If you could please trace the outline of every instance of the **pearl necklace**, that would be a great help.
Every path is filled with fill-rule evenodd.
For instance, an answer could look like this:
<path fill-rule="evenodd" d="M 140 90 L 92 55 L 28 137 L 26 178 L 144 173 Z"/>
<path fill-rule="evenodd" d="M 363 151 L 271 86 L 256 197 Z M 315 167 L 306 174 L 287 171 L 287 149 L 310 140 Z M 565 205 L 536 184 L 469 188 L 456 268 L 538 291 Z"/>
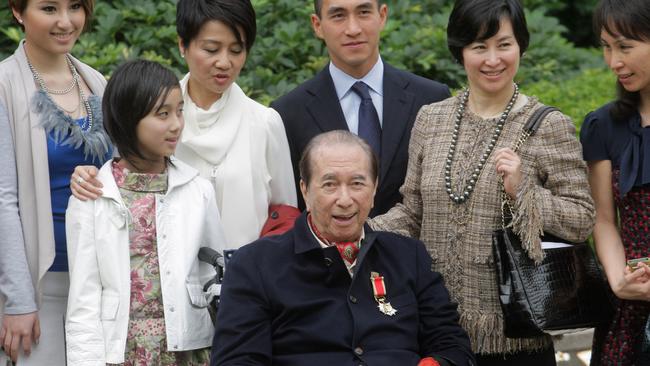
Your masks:
<path fill-rule="evenodd" d="M 466 89 L 461 97 L 459 106 L 456 115 L 452 138 L 445 165 L 445 181 L 446 191 L 452 201 L 457 204 L 461 204 L 468 200 L 474 189 L 479 176 L 486 162 L 493 150 L 501 133 L 506 120 L 517 99 L 519 92 L 518 84 L 514 84 L 514 92 L 504 111 L 502 113 L 496 125 L 494 132 L 485 152 L 482 155 L 468 182 L 466 182 L 465 187 L 462 193 L 455 194 L 452 190 L 451 169 L 452 162 L 454 157 L 457 145 L 461 121 L 468 101 L 469 93 L 469 88 Z"/>
<path fill-rule="evenodd" d="M 86 97 L 80 82 L 80 76 L 77 71 L 72 62 L 70 56 L 66 53 L 65 58 L 72 75 L 72 84 L 63 90 L 57 90 L 48 88 L 44 80 L 38 72 L 27 58 L 27 62 L 35 80 L 38 84 L 41 90 L 42 90 L 49 94 L 56 95 L 62 95 L 67 94 L 76 86 L 78 89 L 80 104 L 83 102 L 88 118 L 81 126 L 82 131 L 86 132 L 91 130 L 93 126 L 93 114 L 88 100 Z M 73 112 L 77 110 L 79 105 L 73 111 Z M 59 108 L 63 108 L 57 104 Z M 68 112 L 65 108 L 64 111 Z"/>

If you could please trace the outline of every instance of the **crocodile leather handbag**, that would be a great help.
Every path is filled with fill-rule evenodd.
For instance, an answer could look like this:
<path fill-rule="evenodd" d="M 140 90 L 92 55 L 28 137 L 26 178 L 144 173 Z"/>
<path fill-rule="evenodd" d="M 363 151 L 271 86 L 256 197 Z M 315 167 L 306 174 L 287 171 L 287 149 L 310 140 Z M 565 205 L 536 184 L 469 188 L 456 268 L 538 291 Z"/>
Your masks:
<path fill-rule="evenodd" d="M 607 285 L 591 247 L 586 243 L 569 243 L 573 245 L 544 250 L 545 256 L 541 264 L 536 265 L 522 246 L 520 239 L 508 226 L 512 214 L 506 213 L 507 201 L 502 189 L 503 206 L 502 217 L 502 227 L 493 233 L 492 244 L 497 276 L 499 296 L 504 318 L 504 332 L 507 337 L 518 338 L 538 337 L 546 332 L 571 329 L 592 327 L 608 319 L 613 310 Z M 525 126 L 522 136 L 513 150 L 517 150 L 530 135 L 534 134 L 544 117 L 555 108 L 545 107 L 535 112 Z M 558 238 L 543 237 L 541 241 L 567 242 Z"/>
<path fill-rule="evenodd" d="M 593 252 L 588 243 L 580 243 L 565 247 L 545 250 L 545 257 L 540 265 L 535 265 L 521 245 L 520 238 L 509 229 L 495 231 L 493 238 L 493 246 L 498 282 L 500 300 L 504 318 L 504 331 L 506 336 L 516 338 L 537 337 L 546 332 L 571 329 L 592 327 L 609 319 L 613 310 L 607 286 Z"/>

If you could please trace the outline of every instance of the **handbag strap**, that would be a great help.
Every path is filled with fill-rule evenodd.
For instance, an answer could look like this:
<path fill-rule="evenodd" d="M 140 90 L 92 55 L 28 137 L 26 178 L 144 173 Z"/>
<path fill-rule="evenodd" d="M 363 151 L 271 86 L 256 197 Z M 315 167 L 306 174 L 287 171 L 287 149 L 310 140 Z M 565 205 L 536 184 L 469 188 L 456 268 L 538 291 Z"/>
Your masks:
<path fill-rule="evenodd" d="M 549 106 L 543 106 L 536 110 L 529 118 L 527 122 L 522 129 L 522 132 L 513 149 L 516 153 L 519 149 L 528 138 L 536 133 L 545 117 L 550 113 L 559 109 Z"/>
<path fill-rule="evenodd" d="M 528 138 L 536 133 L 545 117 L 550 113 L 559 109 L 551 106 L 543 106 L 537 109 L 529 118 L 525 125 L 523 126 L 522 131 L 513 148 L 514 153 L 518 151 Z M 512 212 L 502 181 L 501 182 L 500 186 L 501 190 L 501 196 L 502 202 L 501 206 L 502 220 L 502 228 L 506 228 L 512 217 Z M 508 207 L 509 215 L 506 215 L 505 210 L 506 205 Z"/>

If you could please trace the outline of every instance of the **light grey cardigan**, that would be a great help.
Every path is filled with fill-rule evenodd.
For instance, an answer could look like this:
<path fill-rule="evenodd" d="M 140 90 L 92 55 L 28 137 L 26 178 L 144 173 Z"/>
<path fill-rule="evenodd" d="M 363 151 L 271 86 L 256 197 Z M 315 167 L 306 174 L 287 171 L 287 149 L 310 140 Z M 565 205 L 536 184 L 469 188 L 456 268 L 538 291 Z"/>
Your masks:
<path fill-rule="evenodd" d="M 52 264 L 55 256 L 55 249 L 49 180 L 46 136 L 44 129 L 39 125 L 40 119 L 30 108 L 30 100 L 37 90 L 33 77 L 28 65 L 23 45 L 25 41 L 21 41 L 14 54 L 0 63 L 0 102 L 6 109 L 16 158 L 19 211 L 24 239 L 24 248 L 31 277 L 36 293 L 36 302 L 40 304 L 40 284 L 42 278 Z M 101 97 L 106 83 L 105 78 L 95 70 L 73 58 L 73 63 L 93 94 Z M 0 316 L 4 300 L 0 298 Z"/>
<path fill-rule="evenodd" d="M 5 314 L 26 314 L 37 310 L 32 283 L 27 264 L 21 225 L 18 213 L 16 171 L 14 152 L 9 126 L 8 118 L 4 106 L 0 104 L 0 248 L 0 295 L 6 299 Z"/>

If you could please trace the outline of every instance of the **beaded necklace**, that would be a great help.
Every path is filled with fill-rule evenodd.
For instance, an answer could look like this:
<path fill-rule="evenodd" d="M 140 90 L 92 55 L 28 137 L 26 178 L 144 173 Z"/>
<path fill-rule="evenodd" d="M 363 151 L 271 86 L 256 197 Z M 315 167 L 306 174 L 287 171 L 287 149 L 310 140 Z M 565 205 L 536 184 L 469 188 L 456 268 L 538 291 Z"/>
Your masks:
<path fill-rule="evenodd" d="M 461 97 L 459 106 L 456 115 L 450 146 L 445 165 L 445 181 L 446 191 L 452 201 L 457 204 L 461 204 L 468 200 L 474 189 L 479 176 L 495 146 L 497 142 L 507 118 L 516 101 L 519 94 L 518 84 L 514 84 L 514 92 L 504 111 L 502 113 L 497 123 L 491 139 L 485 151 L 482 155 L 476 167 L 473 171 L 468 181 L 464 182 L 465 189 L 457 194 L 452 191 L 451 167 L 455 153 L 458 141 L 458 136 L 462 119 L 468 100 L 470 89 L 466 88 Z"/>
<path fill-rule="evenodd" d="M 67 65 L 72 75 L 72 83 L 63 89 L 54 89 L 48 88 L 43 78 L 31 63 L 24 46 L 23 55 L 36 85 L 36 91 L 30 100 L 30 111 L 37 115 L 40 120 L 39 125 L 44 131 L 57 145 L 68 146 L 82 150 L 84 158 L 103 163 L 109 156 L 112 149 L 111 142 L 103 126 L 101 108 L 101 98 L 91 94 L 86 97 L 83 88 L 83 80 L 73 62 L 73 58 L 69 54 L 65 55 Z M 80 121 L 73 119 L 69 110 L 62 108 L 52 99 L 52 95 L 64 95 L 74 91 L 74 87 L 78 87 L 79 103 L 73 112 L 77 111 L 81 108 L 85 108 L 87 116 Z"/>
<path fill-rule="evenodd" d="M 84 105 L 88 117 L 81 126 L 82 131 L 85 132 L 92 130 L 93 124 L 93 113 L 88 100 L 86 97 L 80 82 L 80 77 L 69 56 L 67 53 L 65 56 L 67 64 L 72 74 L 72 80 L 71 85 L 61 90 L 52 89 L 48 88 L 44 80 L 28 59 L 27 57 L 27 63 L 33 75 L 34 79 L 38 84 L 41 90 L 42 90 L 48 94 L 57 95 L 64 95 L 69 93 L 76 86 L 78 89 L 80 103 Z M 73 113 L 78 109 L 79 105 L 72 111 Z M 64 109 L 67 113 L 68 111 Z"/>

